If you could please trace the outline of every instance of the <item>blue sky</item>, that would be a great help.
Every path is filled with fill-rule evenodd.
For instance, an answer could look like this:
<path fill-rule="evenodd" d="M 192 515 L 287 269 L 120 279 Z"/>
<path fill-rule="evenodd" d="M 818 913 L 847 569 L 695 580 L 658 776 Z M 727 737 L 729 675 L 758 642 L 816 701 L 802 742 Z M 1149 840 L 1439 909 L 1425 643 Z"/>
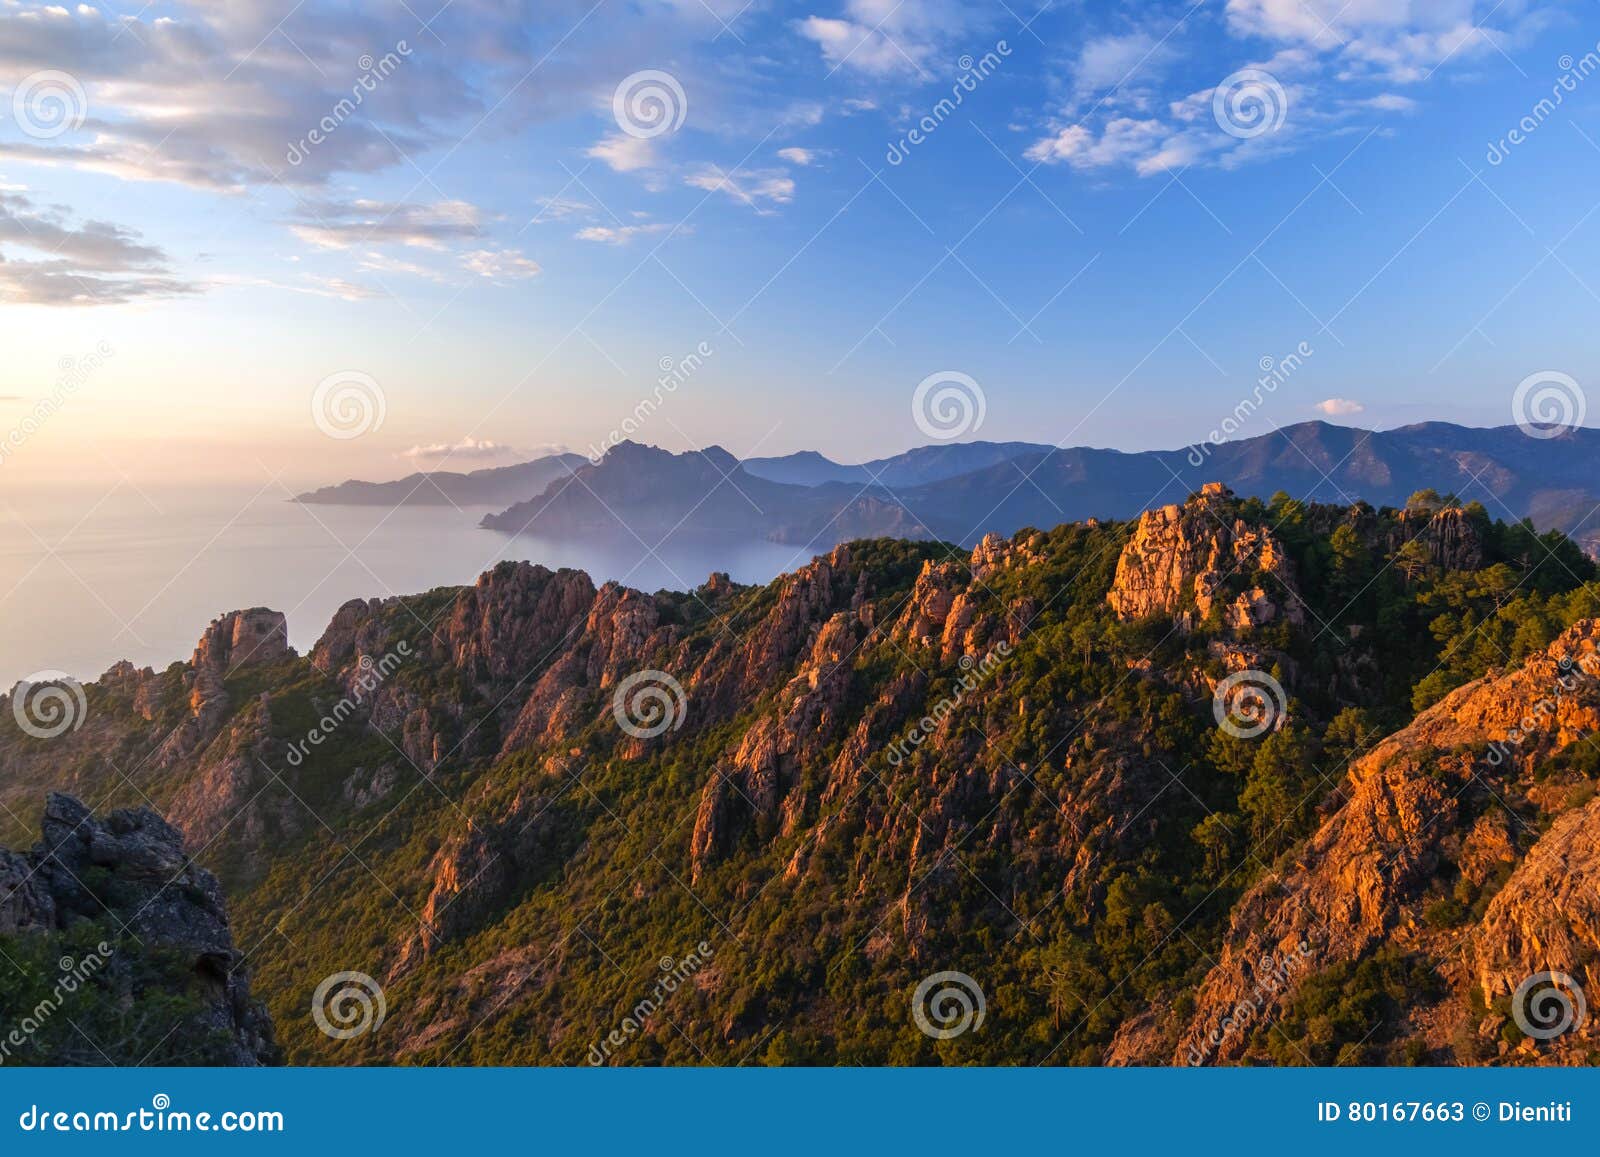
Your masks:
<path fill-rule="evenodd" d="M 1600 16 L 1592 3 L 1238 0 L 1192 4 L 959 4 L 956 0 L 612 3 L 266 2 L 55 7 L 0 0 L 0 427 L 15 429 L 45 397 L 61 401 L 4 460 L 14 474 L 275 475 L 297 482 L 500 464 L 556 444 L 581 450 L 616 429 L 655 388 L 661 365 L 712 350 L 635 435 L 673 449 L 719 442 L 740 455 L 814 448 L 850 461 L 924 443 L 910 399 L 929 374 L 963 373 L 983 392 L 984 422 L 964 435 L 1138 448 L 1196 442 L 1254 391 L 1265 360 L 1311 350 L 1237 437 L 1314 417 L 1381 428 L 1429 418 L 1504 425 L 1517 384 L 1535 373 L 1592 381 L 1600 237 Z M 329 378 L 368 406 L 332 438 L 317 417 Z M 642 87 L 665 96 L 659 124 L 624 99 Z"/>

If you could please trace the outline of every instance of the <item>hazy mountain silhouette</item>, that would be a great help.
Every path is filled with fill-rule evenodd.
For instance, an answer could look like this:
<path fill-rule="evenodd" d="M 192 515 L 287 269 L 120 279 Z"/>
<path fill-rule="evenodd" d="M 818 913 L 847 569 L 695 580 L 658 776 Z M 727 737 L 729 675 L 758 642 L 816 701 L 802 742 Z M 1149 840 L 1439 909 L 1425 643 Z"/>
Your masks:
<path fill-rule="evenodd" d="M 384 506 L 415 505 L 506 505 L 542 491 L 553 480 L 566 475 L 587 460 L 582 455 L 567 453 L 552 455 L 512 465 L 482 469 L 464 473 L 448 471 L 417 472 L 391 482 L 348 481 L 298 495 L 293 501 L 305 504 Z"/>
<path fill-rule="evenodd" d="M 813 451 L 741 461 L 719 446 L 677 454 L 632 442 L 620 443 L 597 465 L 570 454 L 472 474 L 415 475 L 392 483 L 349 482 L 299 497 L 305 502 L 506 502 L 506 510 L 483 519 L 483 526 L 509 533 L 662 535 L 674 531 L 758 536 L 822 549 L 859 536 L 938 538 L 970 545 L 984 535 L 1089 518 L 1125 518 L 1151 506 L 1181 500 L 1206 482 L 1218 480 L 1240 494 L 1266 498 L 1281 490 L 1300 500 L 1398 506 L 1417 490 L 1430 488 L 1483 504 L 1492 516 L 1565 531 L 1593 552 L 1600 544 L 1600 431 L 1578 427 L 1535 438 L 1514 426 L 1483 429 L 1433 422 L 1374 432 L 1314 420 L 1234 442 L 1141 452 L 1009 442 L 930 445 L 866 463 L 841 465 Z"/>

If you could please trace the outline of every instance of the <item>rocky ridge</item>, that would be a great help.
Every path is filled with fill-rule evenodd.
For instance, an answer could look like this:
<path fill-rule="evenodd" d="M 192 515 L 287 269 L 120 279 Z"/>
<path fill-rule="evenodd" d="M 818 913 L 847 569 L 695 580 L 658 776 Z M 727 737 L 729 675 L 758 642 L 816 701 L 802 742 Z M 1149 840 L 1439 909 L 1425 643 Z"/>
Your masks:
<path fill-rule="evenodd" d="M 1250 526 L 1235 514 L 1233 493 L 1218 483 L 1207 483 L 1194 500 L 1149 511 L 1141 516 L 1132 538 L 1119 560 L 1116 577 L 1106 600 L 1121 619 L 1170 616 L 1181 630 L 1191 630 L 1216 610 L 1227 627 L 1241 631 L 1282 618 L 1297 625 L 1304 621 L 1303 602 L 1295 586 L 1293 569 L 1281 545 L 1269 529 Z"/>
<path fill-rule="evenodd" d="M 1427 564 L 1391 590 L 1426 589 L 1430 576 L 1505 558 L 1475 514 L 1311 507 L 1280 537 L 1280 513 L 1209 486 L 1183 504 L 1148 513 L 1131 525 L 1089 523 L 983 539 L 968 553 L 929 543 L 846 543 L 759 590 L 715 576 L 694 592 L 646 594 L 570 571 L 506 562 L 465 588 L 345 604 L 305 660 L 269 644 L 260 663 L 235 663 L 238 637 L 275 638 L 269 611 L 218 620 L 189 662 L 158 675 L 118 667 L 90 691 L 92 707 L 125 703 L 129 751 L 176 719 L 198 739 L 149 788 L 182 826 L 246 856 L 224 878 L 262 896 L 254 920 L 299 903 L 302 883 L 329 905 L 309 938 L 349 925 L 341 956 L 274 964 L 275 992 L 351 964 L 386 980 L 395 1028 L 356 1054 L 365 1059 L 462 1060 L 449 1036 L 510 1006 L 531 1056 L 579 1056 L 572 990 L 650 940 L 634 923 L 655 905 L 680 904 L 677 923 L 707 918 L 752 958 L 700 979 L 704 1031 L 738 1055 L 772 1024 L 836 1025 L 861 1011 L 831 1006 L 838 967 L 856 984 L 962 965 L 981 971 L 1020 946 L 1033 955 L 997 984 L 1010 994 L 1046 992 L 1065 1011 L 1080 991 L 1121 1030 L 1074 1060 L 1155 1063 L 1246 1059 L 1248 1034 L 1208 1041 L 1260 980 L 1262 958 L 1295 961 L 1278 1003 L 1293 997 L 1295 978 L 1397 946 L 1438 954 L 1449 946 L 1424 928 L 1440 876 L 1467 878 L 1486 905 L 1459 948 L 1481 1000 L 1494 1005 L 1542 952 L 1584 963 L 1588 832 L 1537 777 L 1593 723 L 1579 691 L 1524 725 L 1537 688 L 1593 649 L 1582 631 L 1516 670 L 1463 686 L 1357 762 L 1289 860 L 1272 866 L 1216 928 L 1185 928 L 1218 962 L 1187 1003 L 1160 989 L 1124 1009 L 1113 978 L 1165 944 L 1197 899 L 1163 884 L 1197 870 L 1199 830 L 1214 811 L 1235 815 L 1255 751 L 1211 760 L 1212 693 L 1222 673 L 1274 669 L 1297 704 L 1288 743 L 1338 710 L 1310 700 L 1326 687 L 1370 691 L 1376 641 L 1353 633 L 1313 653 L 1328 606 L 1326 569 L 1304 564 L 1306 539 L 1349 526 L 1375 566 L 1417 541 Z M 618 689 L 644 673 L 678 685 L 677 720 L 655 735 L 618 729 Z M 1108 929 L 1142 946 L 1120 965 L 1067 952 Z M 1339 926 L 1281 914 L 1285 897 Z M 85 741 L 72 735 L 49 751 L 76 760 Z M 1415 1030 L 1438 1056 L 1449 1044 L 1427 1025 Z M 304 747 L 306 729 L 329 731 L 329 746 Z M 0 743 L 0 766 L 33 751 Z M 299 1038 L 300 1055 L 322 1058 L 320 1040 Z M 1070 1032 L 1081 1017 L 1060 1010 L 1054 1032 Z M 1535 844 L 1527 828 L 1547 819 L 1555 826 Z M 1493 810 L 1498 793 L 1521 822 Z"/>
<path fill-rule="evenodd" d="M 181 1032 L 224 1041 L 218 1063 L 248 1066 L 276 1063 L 278 1054 L 271 1021 L 263 1005 L 253 999 L 231 932 L 227 909 L 217 879 L 186 856 L 181 834 L 150 809 L 116 810 L 98 818 L 74 797 L 51 792 L 41 818 L 41 841 L 27 854 L 0 849 L 0 935 L 28 938 L 66 930 L 81 922 L 109 919 L 118 946 L 110 952 L 109 977 L 130 1002 L 140 999 L 137 965 L 126 957 L 156 946 L 176 954 L 190 977 L 188 986 L 200 1009 L 183 1022 Z M 114 1041 L 94 1042 L 101 1049 L 118 1047 Z M 122 1063 L 138 1063 L 142 1057 L 128 1054 Z"/>
<path fill-rule="evenodd" d="M 1600 734 L 1600 621 L 1586 619 L 1515 671 L 1496 673 L 1459 688 L 1353 763 L 1336 797 L 1341 804 L 1289 861 L 1257 883 L 1235 906 L 1217 964 L 1207 976 L 1169 1054 L 1148 1023 L 1133 1025 L 1110 1051 L 1112 1060 L 1215 1064 L 1243 1058 L 1254 1022 L 1268 1022 L 1297 984 L 1264 989 L 1259 979 L 1262 962 L 1296 960 L 1305 973 L 1366 956 L 1381 944 L 1397 943 L 1447 959 L 1453 947 L 1466 952 L 1450 977 L 1465 1002 L 1490 1006 L 1535 972 L 1554 971 L 1576 976 L 1586 985 L 1598 984 L 1594 881 L 1600 862 L 1591 855 L 1599 810 L 1592 804 L 1560 816 L 1545 834 L 1529 822 L 1539 811 L 1536 773 L 1555 753 Z M 1459 872 L 1482 885 L 1501 862 L 1515 868 L 1476 926 L 1444 937 L 1430 933 L 1422 911 L 1441 872 Z M 1596 1036 L 1592 1025 L 1562 1043 L 1576 1049 Z"/>

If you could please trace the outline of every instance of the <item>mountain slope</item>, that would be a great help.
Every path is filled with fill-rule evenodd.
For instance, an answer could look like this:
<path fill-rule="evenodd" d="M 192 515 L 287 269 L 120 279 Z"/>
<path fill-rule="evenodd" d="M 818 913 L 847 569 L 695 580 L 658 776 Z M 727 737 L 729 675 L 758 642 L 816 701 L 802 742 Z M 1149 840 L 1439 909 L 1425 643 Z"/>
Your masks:
<path fill-rule="evenodd" d="M 390 506 L 411 505 L 506 505 L 543 492 L 552 482 L 567 475 L 587 460 L 580 454 L 556 454 L 513 465 L 481 469 L 465 473 L 446 471 L 418 472 L 394 481 L 380 483 L 352 480 L 295 496 L 294 502 L 310 504 Z"/>
<path fill-rule="evenodd" d="M 916 536 L 916 524 L 896 505 L 864 498 L 836 520 L 859 488 L 830 485 L 814 488 L 770 481 L 748 473 L 737 459 L 718 446 L 676 454 L 625 440 L 610 450 L 600 464 L 578 467 L 571 479 L 554 482 L 540 495 L 482 519 L 483 527 L 512 534 L 526 532 L 567 536 L 594 533 L 644 537 L 654 542 L 675 531 L 776 539 L 822 550 L 862 533 Z"/>
<path fill-rule="evenodd" d="M 838 467 L 814 453 L 740 463 L 719 448 L 676 455 L 631 443 L 621 444 L 597 465 L 580 467 L 581 486 L 558 480 L 541 495 L 484 519 L 483 525 L 512 534 L 529 528 L 551 534 L 601 533 L 656 538 L 672 530 L 764 537 L 821 550 L 860 536 L 936 538 L 971 546 L 990 532 L 1009 536 L 1024 528 L 1087 518 L 1126 518 L 1218 479 L 1239 494 L 1265 499 L 1280 491 L 1311 501 L 1402 507 L 1413 492 L 1428 489 L 1482 503 L 1498 519 L 1532 518 L 1537 528 L 1566 531 L 1593 552 L 1600 544 L 1600 485 L 1592 482 L 1592 463 L 1600 453 L 1600 431 L 1576 428 L 1547 439 L 1531 438 L 1515 426 L 1482 431 L 1438 422 L 1378 433 L 1310 421 L 1237 442 L 1140 453 L 1081 448 L 1054 450 L 1022 443 L 978 443 L 930 446 L 859 467 Z"/>
<path fill-rule="evenodd" d="M 1401 506 L 1417 490 L 1432 489 L 1482 503 L 1498 518 L 1532 517 L 1539 528 L 1573 533 L 1588 547 L 1600 543 L 1600 485 L 1594 481 L 1592 464 L 1600 453 L 1600 431 L 1580 427 L 1547 439 L 1530 438 L 1515 426 L 1481 430 L 1437 422 L 1378 433 L 1310 421 L 1254 438 L 1181 450 L 1133 453 L 1075 448 L 1017 457 L 981 470 L 921 486 L 895 489 L 892 498 L 906 507 L 934 536 L 969 543 L 986 533 L 1010 534 L 1020 527 L 1088 517 L 1126 518 L 1151 505 L 1179 498 L 1208 481 L 1219 480 L 1240 494 L 1264 498 L 1281 491 L 1309 501 Z"/>
<path fill-rule="evenodd" d="M 148 809 L 113 811 L 97 819 L 80 800 L 51 792 L 46 801 L 38 844 L 26 855 L 0 848 L 0 948 L 9 967 L 0 981 L 0 1017 L 25 1031 L 8 1037 L 2 1055 L 8 1063 L 99 1065 L 169 1064 L 251 1066 L 278 1062 L 272 1024 L 264 1008 L 252 998 L 216 878 L 186 857 L 181 834 Z"/>
<path fill-rule="evenodd" d="M 1020 442 L 971 442 L 940 444 L 918 447 L 901 454 L 856 465 L 840 465 L 813 451 L 804 451 L 784 457 L 746 459 L 743 464 L 747 472 L 755 476 L 796 485 L 815 486 L 833 482 L 861 485 L 875 484 L 887 487 L 917 486 L 962 475 L 1019 457 L 1041 454 L 1052 449 L 1048 445 Z"/>
<path fill-rule="evenodd" d="M 1132 522 L 1066 524 L 956 551 L 940 542 L 854 541 L 761 588 L 714 578 L 695 592 L 648 594 L 526 564 L 502 564 L 471 587 L 346 605 L 307 657 L 281 646 L 279 619 L 260 611 L 219 619 L 190 660 L 160 673 L 119 668 L 88 689 L 83 727 L 50 740 L 21 733 L 0 709 L 0 796 L 9 806 L 50 781 L 111 802 L 139 794 L 213 838 L 203 855 L 233 894 L 239 938 L 292 1061 L 326 1063 L 1093 1063 L 1172 1059 L 1233 1000 L 1232 972 L 1286 881 L 1340 871 L 1323 831 L 1400 750 L 1417 785 L 1454 783 L 1407 735 L 1449 736 L 1455 748 L 1495 736 L 1478 691 L 1520 667 L 1530 688 L 1571 639 L 1593 638 L 1600 602 L 1593 566 L 1566 541 L 1491 521 L 1482 508 L 1423 501 L 1404 511 L 1242 499 L 1216 486 Z M 1542 958 L 1528 944 L 1586 946 L 1587 902 L 1561 882 L 1588 879 L 1590 842 L 1571 819 L 1600 769 L 1567 737 L 1515 752 L 1519 829 L 1456 849 L 1488 811 L 1400 828 L 1425 917 L 1450 930 L 1481 926 L 1489 1003 L 1503 1004 L 1505 979 Z M 1280 1015 L 1298 1047 L 1348 1060 L 1515 1063 L 1579 1057 L 1584 1039 L 1471 1048 L 1497 1013 L 1457 983 L 1447 946 L 1384 917 L 1360 948 L 1298 960 Z M 339 1041 L 315 1030 L 304 1012 L 319 982 L 344 970 L 375 977 L 388 999 L 382 1030 Z M 912 1004 L 925 981 L 954 972 L 983 994 L 984 1024 L 941 1038 Z M 1297 1061 L 1254 1039 L 1202 1059 Z M 1425 991 L 1426 1025 L 1395 1015 L 1391 992 Z M 1360 998 L 1335 1016 L 1321 1003 L 1330 989 Z M 1282 695 L 1238 699 L 1239 678 Z"/>

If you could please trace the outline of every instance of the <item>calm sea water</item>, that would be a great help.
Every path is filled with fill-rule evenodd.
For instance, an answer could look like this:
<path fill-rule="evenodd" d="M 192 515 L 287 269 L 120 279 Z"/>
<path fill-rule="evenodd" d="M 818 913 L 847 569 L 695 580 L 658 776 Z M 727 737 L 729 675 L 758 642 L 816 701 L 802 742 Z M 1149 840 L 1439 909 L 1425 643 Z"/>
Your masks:
<path fill-rule="evenodd" d="M 467 584 L 499 560 L 512 559 L 583 569 L 598 582 L 611 578 L 647 591 L 691 588 L 719 569 L 741 582 L 763 582 L 807 560 L 794 548 L 763 541 L 674 537 L 651 552 L 632 536 L 568 541 L 506 536 L 475 525 L 488 509 L 304 507 L 286 501 L 282 492 L 141 490 L 124 483 L 114 491 L 0 490 L 0 683 L 4 687 L 41 670 L 61 670 L 88 681 L 122 658 L 160 669 L 175 659 L 187 659 L 209 620 L 232 609 L 264 605 L 286 613 L 292 642 L 303 653 L 317 640 L 336 609 L 348 599 L 410 594 L 445 585 Z"/>

